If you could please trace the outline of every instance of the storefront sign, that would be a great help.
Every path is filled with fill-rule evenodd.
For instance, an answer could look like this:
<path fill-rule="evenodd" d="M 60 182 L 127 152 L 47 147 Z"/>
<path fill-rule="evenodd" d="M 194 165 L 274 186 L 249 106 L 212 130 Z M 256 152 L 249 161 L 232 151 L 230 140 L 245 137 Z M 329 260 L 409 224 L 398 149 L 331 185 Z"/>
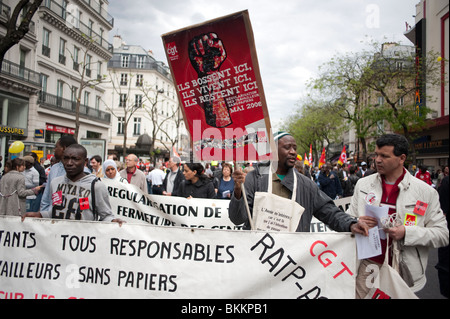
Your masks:
<path fill-rule="evenodd" d="M 46 124 L 46 130 L 49 131 L 57 132 L 59 133 L 70 134 L 74 135 L 75 133 L 75 129 L 70 128 L 56 125 L 52 124 Z"/>
<path fill-rule="evenodd" d="M 21 128 L 5 126 L 0 126 L 0 133 L 7 134 L 15 135 L 19 135 L 21 136 L 25 135 L 25 129 Z"/>

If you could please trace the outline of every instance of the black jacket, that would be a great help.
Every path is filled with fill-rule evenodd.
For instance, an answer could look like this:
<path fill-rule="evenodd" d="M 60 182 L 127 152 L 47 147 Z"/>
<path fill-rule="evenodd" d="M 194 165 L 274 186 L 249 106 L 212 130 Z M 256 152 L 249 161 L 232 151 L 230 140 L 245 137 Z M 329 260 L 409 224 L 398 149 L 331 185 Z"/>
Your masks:
<path fill-rule="evenodd" d="M 188 180 L 183 180 L 180 185 L 176 192 L 172 194 L 173 196 L 186 197 L 192 196 L 194 198 L 216 198 L 216 195 L 212 180 L 206 177 L 202 177 L 194 184 Z"/>
<path fill-rule="evenodd" d="M 177 174 L 174 181 L 174 187 L 172 193 L 177 193 L 178 191 L 178 189 L 182 182 L 183 180 L 184 182 L 185 178 L 182 171 L 179 169 L 178 168 Z M 169 170 L 166 175 L 164 179 L 162 189 L 163 191 L 167 191 L 168 176 L 172 172 Z"/>
<path fill-rule="evenodd" d="M 350 216 L 338 208 L 331 199 L 323 192 L 318 187 L 313 181 L 302 174 L 298 173 L 295 169 L 290 169 L 281 184 L 293 191 L 293 174 L 297 174 L 297 185 L 296 202 L 306 209 L 305 210 L 296 231 L 299 232 L 310 232 L 310 225 L 313 215 L 332 229 L 339 232 L 349 232 L 352 223 L 356 223 L 356 219 Z M 269 167 L 259 166 L 256 169 L 247 174 L 244 184 L 250 211 L 252 213 L 255 192 L 259 191 L 263 192 L 267 192 L 268 186 L 268 175 Z M 243 196 L 238 201 L 233 194 L 229 206 L 229 215 L 230 219 L 234 224 L 239 225 L 245 223 L 244 229 L 250 229 L 248 217 Z"/>

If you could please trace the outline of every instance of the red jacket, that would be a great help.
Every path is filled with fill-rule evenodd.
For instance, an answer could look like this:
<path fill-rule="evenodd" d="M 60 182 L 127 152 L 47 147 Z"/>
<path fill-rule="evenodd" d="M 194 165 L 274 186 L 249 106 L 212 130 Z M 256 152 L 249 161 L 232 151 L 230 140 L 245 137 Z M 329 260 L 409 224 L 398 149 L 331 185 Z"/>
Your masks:
<path fill-rule="evenodd" d="M 425 182 L 430 185 L 432 184 L 431 177 L 430 173 L 428 171 L 424 172 L 420 171 L 418 173 L 417 171 L 416 177 L 421 180 Z"/>

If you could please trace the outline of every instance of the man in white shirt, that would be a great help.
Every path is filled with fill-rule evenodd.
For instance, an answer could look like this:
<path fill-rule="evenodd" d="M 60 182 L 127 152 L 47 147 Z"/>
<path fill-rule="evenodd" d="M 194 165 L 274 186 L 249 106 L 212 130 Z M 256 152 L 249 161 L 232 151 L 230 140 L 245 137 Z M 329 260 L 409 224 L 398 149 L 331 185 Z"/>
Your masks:
<path fill-rule="evenodd" d="M 154 169 L 148 174 L 147 179 L 151 181 L 152 185 L 152 193 L 155 195 L 162 195 L 163 189 L 162 187 L 165 176 L 165 174 L 162 169 L 165 167 L 161 166 L 159 167 L 161 168 L 156 168 Z"/>
<path fill-rule="evenodd" d="M 33 167 L 34 163 L 34 158 L 31 156 L 24 156 L 23 159 L 25 162 L 25 171 L 21 173 L 25 176 L 25 185 L 27 189 L 32 189 L 38 186 L 39 186 L 39 172 Z M 26 208 L 27 212 L 32 211 L 33 202 L 36 200 L 36 195 L 31 195 L 26 197 Z"/>

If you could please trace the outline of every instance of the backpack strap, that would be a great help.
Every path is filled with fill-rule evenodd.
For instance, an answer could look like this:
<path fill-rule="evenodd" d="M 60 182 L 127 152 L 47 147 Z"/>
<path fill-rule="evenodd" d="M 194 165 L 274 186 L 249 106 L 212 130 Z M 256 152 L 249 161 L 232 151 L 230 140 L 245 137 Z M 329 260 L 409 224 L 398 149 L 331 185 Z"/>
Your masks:
<path fill-rule="evenodd" d="M 97 221 L 98 219 L 98 214 L 96 208 L 95 188 L 95 183 L 100 179 L 97 177 L 92 181 L 91 186 L 91 190 L 92 206 L 92 210 L 94 217 L 94 221 Z"/>

